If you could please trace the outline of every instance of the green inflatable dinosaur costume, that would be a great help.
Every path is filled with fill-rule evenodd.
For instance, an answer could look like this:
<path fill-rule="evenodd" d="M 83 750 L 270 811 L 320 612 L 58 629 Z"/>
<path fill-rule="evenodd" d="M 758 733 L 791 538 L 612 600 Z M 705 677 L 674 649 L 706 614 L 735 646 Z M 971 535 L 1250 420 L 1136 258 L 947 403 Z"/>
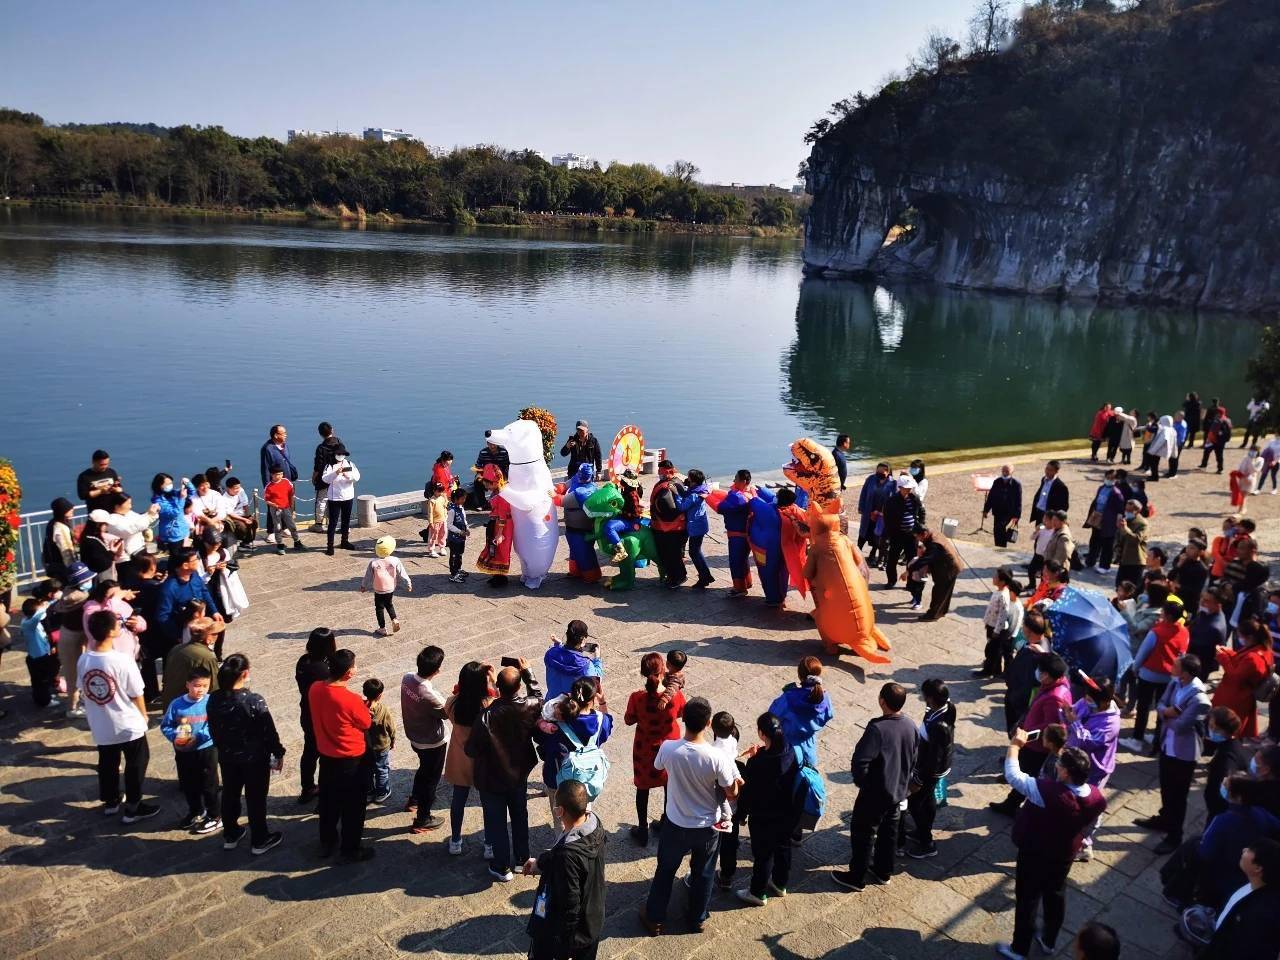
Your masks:
<path fill-rule="evenodd" d="M 642 558 L 658 565 L 658 555 L 652 533 L 649 527 L 626 520 L 620 516 L 624 501 L 622 494 L 612 482 L 602 484 L 583 504 L 583 511 L 595 521 L 594 539 L 598 549 L 616 558 L 619 545 L 625 555 L 618 561 L 619 573 L 602 581 L 605 587 L 614 590 L 628 590 L 634 586 L 636 562 Z"/>

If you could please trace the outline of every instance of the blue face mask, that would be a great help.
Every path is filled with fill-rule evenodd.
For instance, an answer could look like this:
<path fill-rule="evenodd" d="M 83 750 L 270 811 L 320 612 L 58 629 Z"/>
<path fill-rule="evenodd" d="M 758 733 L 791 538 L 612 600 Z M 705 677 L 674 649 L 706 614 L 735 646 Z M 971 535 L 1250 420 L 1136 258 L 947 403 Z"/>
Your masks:
<path fill-rule="evenodd" d="M 162 485 L 162 492 L 167 493 L 172 492 L 175 486 L 170 482 Z"/>
<path fill-rule="evenodd" d="M 1250 759 L 1249 766 L 1250 774 L 1256 779 L 1259 775 L 1256 755 Z"/>
<path fill-rule="evenodd" d="M 914 468 L 910 468 L 909 473 L 914 477 L 918 476 L 920 472 L 920 468 L 916 468 L 912 467 Z"/>
<path fill-rule="evenodd" d="M 1208 739 L 1213 742 L 1218 743 L 1224 742 L 1228 739 L 1226 735 L 1219 731 L 1210 729 L 1208 732 Z"/>
<path fill-rule="evenodd" d="M 1223 800 L 1229 802 L 1229 794 L 1226 781 L 1224 780 L 1220 785 L 1220 794 Z"/>
<path fill-rule="evenodd" d="M 1126 511 L 1125 516 L 1126 520 L 1131 520 L 1135 519 L 1136 515 L 1133 511 Z"/>
<path fill-rule="evenodd" d="M 1109 479 L 1103 481 L 1103 486 L 1109 488 L 1114 487 L 1115 481 Z"/>
<path fill-rule="evenodd" d="M 1266 609 L 1267 614 L 1274 616 L 1280 611 L 1280 604 L 1273 602 L 1267 602 Z"/>

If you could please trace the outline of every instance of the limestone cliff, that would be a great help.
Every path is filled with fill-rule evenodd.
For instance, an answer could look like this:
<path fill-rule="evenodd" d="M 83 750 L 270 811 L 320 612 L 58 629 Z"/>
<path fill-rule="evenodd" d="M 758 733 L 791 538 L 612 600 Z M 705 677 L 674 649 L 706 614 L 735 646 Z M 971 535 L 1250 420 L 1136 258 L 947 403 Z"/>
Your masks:
<path fill-rule="evenodd" d="M 1223 0 L 1126 12 L 1021 20 L 1012 48 L 994 56 L 963 58 L 890 84 L 873 97 L 837 105 L 838 120 L 815 125 L 808 175 L 813 202 L 806 224 L 804 257 L 807 271 L 827 276 L 879 275 L 895 279 L 925 279 L 962 287 L 1113 300 L 1159 302 L 1252 311 L 1280 310 L 1280 10 L 1272 0 Z"/>

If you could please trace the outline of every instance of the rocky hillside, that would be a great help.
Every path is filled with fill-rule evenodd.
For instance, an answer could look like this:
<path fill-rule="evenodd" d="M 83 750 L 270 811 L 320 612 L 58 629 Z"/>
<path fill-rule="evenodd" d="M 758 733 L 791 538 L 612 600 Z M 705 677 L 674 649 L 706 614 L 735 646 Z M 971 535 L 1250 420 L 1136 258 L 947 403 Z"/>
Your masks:
<path fill-rule="evenodd" d="M 951 58 L 886 85 L 876 95 L 842 102 L 812 130 L 808 176 L 813 202 L 806 224 L 805 269 L 820 275 L 932 280 L 961 287 L 1258 311 L 1280 311 L 1280 5 L 1273 0 L 1164 0 L 1124 12 L 1060 13 L 1047 3 L 1027 9 L 1015 27 L 1013 43 L 1001 53 Z"/>

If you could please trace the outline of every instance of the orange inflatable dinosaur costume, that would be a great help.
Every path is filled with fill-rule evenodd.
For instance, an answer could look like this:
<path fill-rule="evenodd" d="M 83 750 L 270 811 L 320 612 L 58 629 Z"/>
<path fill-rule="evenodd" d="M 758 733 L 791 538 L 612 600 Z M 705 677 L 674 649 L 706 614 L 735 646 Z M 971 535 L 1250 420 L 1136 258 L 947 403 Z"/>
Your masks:
<path fill-rule="evenodd" d="M 840 494 L 835 464 L 830 452 L 810 439 L 802 438 L 790 445 L 794 460 L 784 470 L 785 476 L 809 494 L 808 520 L 811 541 L 804 569 L 804 578 L 810 583 L 815 603 L 814 619 L 827 651 L 837 655 L 843 647 L 873 663 L 891 662 L 882 652 L 890 650 L 890 644 L 876 625 L 874 610 L 866 579 L 860 571 L 866 563 L 839 529 Z"/>

